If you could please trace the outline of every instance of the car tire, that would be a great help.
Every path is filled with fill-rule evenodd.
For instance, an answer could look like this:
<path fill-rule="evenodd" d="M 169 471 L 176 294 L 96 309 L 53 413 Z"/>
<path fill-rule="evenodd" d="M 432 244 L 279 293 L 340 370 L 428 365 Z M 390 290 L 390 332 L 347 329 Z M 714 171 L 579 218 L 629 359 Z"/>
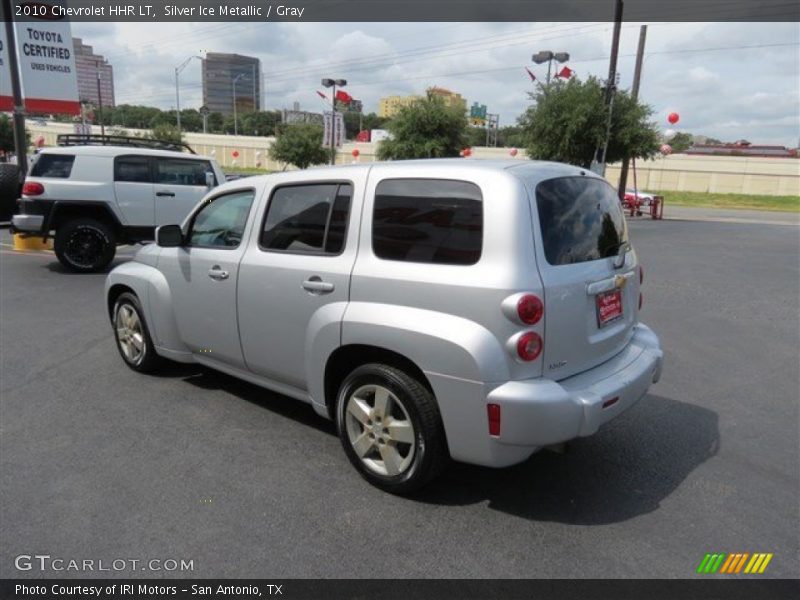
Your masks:
<path fill-rule="evenodd" d="M 63 266 L 74 272 L 96 272 L 105 269 L 115 256 L 116 250 L 116 236 L 112 228 L 105 222 L 89 218 L 80 218 L 68 222 L 59 227 L 55 235 L 54 248 L 56 256 Z"/>
<path fill-rule="evenodd" d="M 417 491 L 441 473 L 449 460 L 445 435 L 440 413 L 435 398 L 424 384 L 400 369 L 382 364 L 366 364 L 351 372 L 342 384 L 337 398 L 336 413 L 337 430 L 345 452 L 362 477 L 375 486 L 392 494 L 405 495 Z"/>
<path fill-rule="evenodd" d="M 116 346 L 125 364 L 135 371 L 143 373 L 152 373 L 156 371 L 162 366 L 164 359 L 157 354 L 139 300 L 134 294 L 126 292 L 120 295 L 115 303 L 112 315 L 112 322 L 114 329 Z"/>

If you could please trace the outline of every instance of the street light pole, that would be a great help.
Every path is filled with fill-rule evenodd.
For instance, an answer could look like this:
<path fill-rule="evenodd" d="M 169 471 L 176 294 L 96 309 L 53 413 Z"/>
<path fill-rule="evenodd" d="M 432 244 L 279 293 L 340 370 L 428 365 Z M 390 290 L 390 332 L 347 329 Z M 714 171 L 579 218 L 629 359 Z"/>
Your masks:
<path fill-rule="evenodd" d="M 559 63 L 562 63 L 568 61 L 570 57 L 569 53 L 563 52 L 555 52 L 548 50 L 538 52 L 532 56 L 532 61 L 537 64 L 548 63 L 548 68 L 546 81 L 546 85 L 549 86 L 551 79 L 552 64 L 554 60 Z"/>
<path fill-rule="evenodd" d="M 347 81 L 343 79 L 332 79 L 326 78 L 321 81 L 322 86 L 332 89 L 332 105 L 330 134 L 331 165 L 335 165 L 336 153 L 336 109 L 335 105 L 336 99 L 336 86 L 343 87 L 347 85 Z"/>
<path fill-rule="evenodd" d="M 176 110 L 176 119 L 178 132 L 181 132 L 180 104 L 179 87 L 179 76 L 193 58 L 196 58 L 202 60 L 202 57 L 195 55 L 189 57 L 174 69 L 175 75 Z"/>
<path fill-rule="evenodd" d="M 232 87 L 233 99 L 234 130 L 234 136 L 238 135 L 238 123 L 236 91 L 236 85 L 240 79 L 245 78 L 247 74 L 241 73 L 233 79 Z"/>

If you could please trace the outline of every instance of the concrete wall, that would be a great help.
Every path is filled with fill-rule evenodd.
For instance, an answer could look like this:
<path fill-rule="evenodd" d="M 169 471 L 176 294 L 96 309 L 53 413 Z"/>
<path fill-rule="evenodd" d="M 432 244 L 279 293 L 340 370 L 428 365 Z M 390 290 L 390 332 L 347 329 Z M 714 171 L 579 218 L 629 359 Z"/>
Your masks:
<path fill-rule="evenodd" d="M 757 195 L 781 195 L 800 196 L 800 159 L 671 155 L 650 161 L 637 161 L 637 182 L 640 189 L 750 194 Z M 193 133 L 185 133 L 185 140 L 199 154 L 213 156 L 226 170 L 238 167 L 284 170 L 285 165 L 269 160 L 267 151 L 274 138 Z M 346 143 L 337 154 L 337 164 L 348 164 L 354 162 L 372 162 L 376 160 L 377 143 Z M 54 145 L 58 133 L 73 133 L 73 125 L 66 123 L 51 123 L 41 125 L 29 120 L 27 124 L 33 141 L 40 135 L 44 136 L 46 145 Z M 476 147 L 472 150 L 474 158 L 511 158 L 509 148 L 492 148 Z M 619 165 L 609 165 L 606 175 L 610 182 L 616 186 L 619 176 Z M 526 160 L 525 151 L 519 150 L 515 160 Z M 628 181 L 629 188 L 633 186 L 633 174 L 631 170 Z M 359 149 L 359 157 L 355 160 L 351 151 Z M 126 129 L 132 135 L 142 131 Z M 101 128 L 94 126 L 94 132 L 99 133 Z M 113 133 L 113 129 L 107 128 L 107 133 Z"/>

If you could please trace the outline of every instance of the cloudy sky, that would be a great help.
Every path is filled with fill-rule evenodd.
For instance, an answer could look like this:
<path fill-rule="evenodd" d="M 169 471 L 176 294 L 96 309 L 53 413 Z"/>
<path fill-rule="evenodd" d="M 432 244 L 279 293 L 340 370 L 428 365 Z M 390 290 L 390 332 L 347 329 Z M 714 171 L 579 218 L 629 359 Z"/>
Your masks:
<path fill-rule="evenodd" d="M 571 53 L 569 65 L 581 77 L 607 74 L 612 23 L 241 23 L 153 24 L 131 23 L 73 23 L 73 33 L 105 55 L 114 65 L 117 102 L 146 104 L 174 108 L 174 68 L 187 57 L 204 51 L 240 53 L 260 57 L 264 76 L 267 109 L 289 107 L 296 101 L 307 111 L 324 108 L 316 93 L 321 77 L 346 78 L 350 95 L 363 100 L 366 112 L 377 111 L 378 98 L 385 95 L 421 93 L 431 84 L 452 89 L 500 114 L 500 125 L 512 124 L 528 105 L 527 93 L 533 87 L 523 67 L 528 66 L 542 79 L 547 67 L 530 63 L 531 53 L 546 49 Z M 655 109 L 654 120 L 667 129 L 666 115 L 674 110 L 681 115 L 677 130 L 733 141 L 744 137 L 752 142 L 796 146 L 800 141 L 800 23 L 653 23 L 649 27 L 640 97 Z M 623 24 L 619 66 L 622 87 L 630 88 L 640 23 Z M 194 60 L 181 75 L 181 106 L 198 107 L 202 102 L 200 62 Z"/>

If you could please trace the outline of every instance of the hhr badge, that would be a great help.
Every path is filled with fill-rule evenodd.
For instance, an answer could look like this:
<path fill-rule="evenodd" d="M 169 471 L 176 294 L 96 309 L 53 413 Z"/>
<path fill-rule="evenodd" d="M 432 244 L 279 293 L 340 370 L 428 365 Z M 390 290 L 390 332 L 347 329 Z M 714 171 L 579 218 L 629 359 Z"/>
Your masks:
<path fill-rule="evenodd" d="M 626 277 L 621 275 L 617 275 L 614 280 L 615 288 L 619 289 L 623 289 L 625 286 L 627 282 L 627 278 Z"/>

